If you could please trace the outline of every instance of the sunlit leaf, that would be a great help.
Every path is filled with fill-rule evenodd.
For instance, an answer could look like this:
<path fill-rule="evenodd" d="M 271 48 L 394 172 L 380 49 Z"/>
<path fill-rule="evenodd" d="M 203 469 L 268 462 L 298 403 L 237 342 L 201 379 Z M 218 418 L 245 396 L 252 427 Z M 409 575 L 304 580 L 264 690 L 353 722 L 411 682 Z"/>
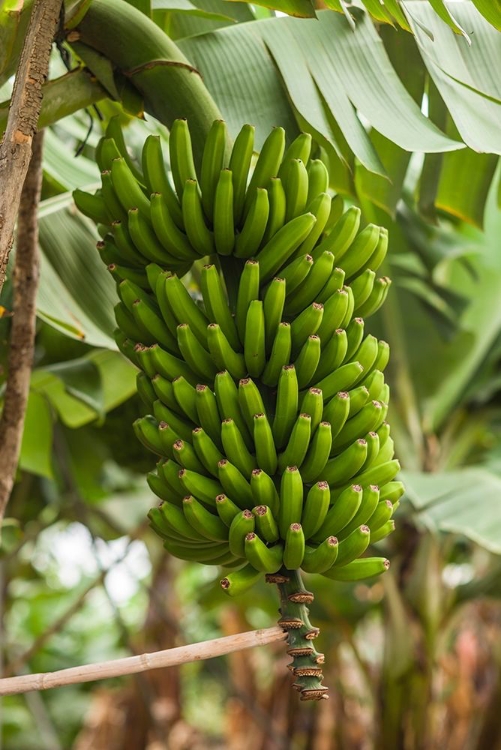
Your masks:
<path fill-rule="evenodd" d="M 490 551 L 501 555 L 501 479 L 487 470 L 479 468 L 467 468 L 459 471 L 434 473 L 402 472 L 402 478 L 406 486 L 406 495 L 414 507 L 420 520 L 433 529 L 463 535 Z"/>
<path fill-rule="evenodd" d="M 49 402 L 43 395 L 36 392 L 30 391 L 24 425 L 19 464 L 20 469 L 48 478 L 53 478 L 52 455 L 53 419 Z"/>

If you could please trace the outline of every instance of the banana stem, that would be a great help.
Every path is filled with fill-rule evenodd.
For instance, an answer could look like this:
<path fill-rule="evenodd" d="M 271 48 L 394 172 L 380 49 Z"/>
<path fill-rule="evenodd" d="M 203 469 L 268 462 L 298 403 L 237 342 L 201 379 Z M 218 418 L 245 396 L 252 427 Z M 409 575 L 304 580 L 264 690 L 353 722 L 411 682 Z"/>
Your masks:
<path fill-rule="evenodd" d="M 324 656 L 316 650 L 312 641 L 319 635 L 319 629 L 313 626 L 309 619 L 309 611 L 306 605 L 313 601 L 313 594 L 305 589 L 299 570 L 289 570 L 282 568 L 278 573 L 267 575 L 267 582 L 277 584 L 280 596 L 280 610 L 281 618 L 277 624 L 287 632 L 289 648 L 287 652 L 292 658 L 292 662 L 288 666 L 295 678 L 293 687 L 299 692 L 301 701 L 328 699 L 328 688 L 322 685 L 323 675 L 321 666 L 324 661 Z"/>
<path fill-rule="evenodd" d="M 222 118 L 220 111 L 198 72 L 181 52 L 177 45 L 149 18 L 124 0 L 93 0 L 84 16 L 77 26 L 69 31 L 67 38 L 69 42 L 78 41 L 102 54 L 125 76 L 144 98 L 145 109 L 169 128 L 176 118 L 187 118 L 190 124 L 195 160 L 200 162 L 205 139 L 213 120 Z"/>

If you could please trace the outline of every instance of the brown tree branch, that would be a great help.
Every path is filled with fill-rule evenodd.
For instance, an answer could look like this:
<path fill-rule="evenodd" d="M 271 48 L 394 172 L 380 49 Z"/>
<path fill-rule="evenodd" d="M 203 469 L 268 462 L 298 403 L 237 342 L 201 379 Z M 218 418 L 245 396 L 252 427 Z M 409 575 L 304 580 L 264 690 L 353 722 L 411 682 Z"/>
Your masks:
<path fill-rule="evenodd" d="M 270 628 L 232 635 L 195 644 L 104 662 L 80 666 L 49 673 L 43 673 L 0 679 L 0 695 L 10 695 L 46 689 L 138 673 L 153 669 L 163 668 L 212 658 L 244 649 L 265 645 L 286 639 L 286 634 L 278 625 Z"/>
<path fill-rule="evenodd" d="M 14 228 L 20 202 L 21 192 L 30 162 L 33 138 L 36 132 L 41 106 L 42 95 L 41 90 L 48 73 L 49 57 L 62 5 L 62 0 L 35 0 L 15 80 L 6 130 L 0 148 L 0 292 L 4 283 L 8 259 L 13 240 Z"/>
<path fill-rule="evenodd" d="M 36 318 L 36 298 L 39 276 L 38 237 L 38 225 L 37 212 L 41 190 L 42 170 L 43 130 L 33 139 L 33 151 L 20 199 L 18 236 L 14 276 L 14 298 L 7 380 L 4 398 L 4 404 L 0 420 L 0 444 L 2 448 L 0 455 L 0 523 L 11 493 L 18 461 L 21 443 L 34 349 Z"/>

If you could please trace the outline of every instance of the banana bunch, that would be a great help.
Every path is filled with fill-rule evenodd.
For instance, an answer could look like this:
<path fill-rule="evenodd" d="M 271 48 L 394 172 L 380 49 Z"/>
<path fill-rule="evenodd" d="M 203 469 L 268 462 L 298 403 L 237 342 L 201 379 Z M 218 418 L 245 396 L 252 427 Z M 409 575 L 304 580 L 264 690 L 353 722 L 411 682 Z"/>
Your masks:
<path fill-rule="evenodd" d="M 137 386 L 147 414 L 133 424 L 137 436 L 159 459 L 147 481 L 162 503 L 149 512 L 150 523 L 163 540 L 166 551 L 179 558 L 227 568 L 221 586 L 232 596 L 246 591 L 262 576 L 287 587 L 291 572 L 301 570 L 341 581 L 355 581 L 380 574 L 390 566 L 386 558 L 363 556 L 370 545 L 382 540 L 394 530 L 393 514 L 403 493 L 387 417 L 389 390 L 383 375 L 389 356 L 388 344 L 364 332 L 364 320 L 382 306 L 392 282 L 376 275 L 388 249 L 387 230 L 371 224 L 360 230 L 361 211 L 354 206 L 343 212 L 342 202 L 328 193 L 329 174 L 322 160 L 311 158 L 312 138 L 303 133 L 285 149 L 285 130 L 276 127 L 267 138 L 253 167 L 254 128 L 245 124 L 228 155 L 226 124 L 215 120 L 208 135 L 199 173 L 195 167 L 187 121 L 174 121 L 169 140 L 171 176 L 166 170 L 159 137 L 149 136 L 143 147 L 141 172 L 129 157 L 117 120 L 112 121 L 96 152 L 102 172 L 102 188 L 93 195 L 74 191 L 78 208 L 98 223 L 102 239 L 97 248 L 117 283 L 116 340 L 120 350 L 139 368 Z M 303 675 L 294 668 L 303 699 L 322 697 L 323 688 L 310 684 L 312 649 L 306 655 L 304 642 L 295 657 L 309 661 Z M 191 294 L 181 279 L 200 259 L 200 295 Z M 303 605 L 311 595 L 303 590 L 287 598 Z"/>

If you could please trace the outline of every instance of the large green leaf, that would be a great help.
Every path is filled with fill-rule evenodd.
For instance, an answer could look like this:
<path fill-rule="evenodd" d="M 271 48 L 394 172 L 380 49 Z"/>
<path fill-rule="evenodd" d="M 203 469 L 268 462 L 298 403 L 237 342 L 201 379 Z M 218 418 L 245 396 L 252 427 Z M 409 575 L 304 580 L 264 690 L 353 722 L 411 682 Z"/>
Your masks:
<path fill-rule="evenodd" d="M 72 336 L 94 345 L 115 349 L 112 333 L 114 328 L 113 307 L 117 300 L 114 282 L 106 272 L 95 248 L 97 237 L 94 225 L 75 211 L 74 206 L 70 205 L 40 219 L 40 244 L 42 252 L 41 277 L 37 306 L 39 315 L 47 322 Z M 51 199 L 51 206 L 64 204 L 64 198 Z M 43 201 L 40 209 L 43 215 L 46 208 Z"/>
<path fill-rule="evenodd" d="M 35 369 L 31 379 L 31 391 L 44 396 L 49 401 L 63 424 L 73 430 L 102 418 L 108 412 L 131 397 L 135 392 L 136 369 L 118 352 L 99 350 L 80 358 Z"/>
<path fill-rule="evenodd" d="M 25 418 L 19 462 L 19 467 L 29 472 L 48 478 L 53 478 L 52 459 L 53 417 L 49 402 L 45 396 L 34 391 L 30 391 Z"/>
<path fill-rule="evenodd" d="M 445 532 L 460 534 L 470 539 L 488 550 L 501 555 L 501 479 L 487 470 L 479 468 L 468 468 L 459 471 L 438 473 L 402 472 L 402 478 L 406 487 L 406 495 L 414 507 L 418 518 L 430 528 Z"/>
<path fill-rule="evenodd" d="M 235 131 L 245 121 L 257 123 L 261 133 L 268 131 L 270 125 L 281 124 L 293 135 L 296 129 L 289 101 L 298 107 L 307 124 L 327 137 L 335 149 L 332 132 L 319 105 L 319 94 L 329 106 L 336 122 L 353 151 L 372 169 L 381 172 L 381 165 L 363 127 L 360 115 L 382 134 L 405 149 L 429 152 L 446 151 L 461 148 L 460 144 L 441 133 L 422 113 L 399 79 L 367 14 L 355 8 L 357 25 L 353 32 L 344 16 L 328 11 L 319 12 L 317 20 L 300 20 L 288 18 L 272 18 L 229 27 L 181 41 L 178 45 L 202 74 L 207 86 Z"/>
<path fill-rule="evenodd" d="M 499 126 L 501 115 L 501 84 L 499 73 L 501 66 L 501 51 L 498 32 L 485 20 L 470 2 L 450 3 L 456 17 L 474 40 L 470 46 L 461 38 L 451 33 L 441 22 L 427 3 L 412 1 L 405 4 L 409 11 L 417 41 L 421 48 L 424 63 L 441 94 L 463 139 L 473 150 L 501 154 L 501 130 Z M 431 30 L 433 38 L 426 34 L 416 20 Z"/>

